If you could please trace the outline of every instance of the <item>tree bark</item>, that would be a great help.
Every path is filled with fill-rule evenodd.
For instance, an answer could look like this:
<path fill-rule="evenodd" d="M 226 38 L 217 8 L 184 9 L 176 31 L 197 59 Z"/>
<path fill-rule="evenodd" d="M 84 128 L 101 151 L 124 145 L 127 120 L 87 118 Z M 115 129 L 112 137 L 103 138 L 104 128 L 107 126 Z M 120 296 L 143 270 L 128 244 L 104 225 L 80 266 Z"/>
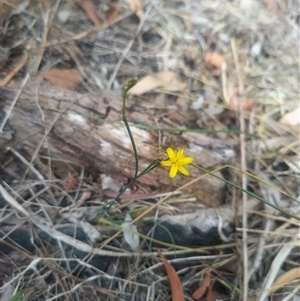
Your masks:
<path fill-rule="evenodd" d="M 9 113 L 9 117 L 4 127 L 2 134 L 2 146 L 15 146 L 25 142 L 35 150 L 41 143 L 41 151 L 50 150 L 50 156 L 63 158 L 93 169 L 102 174 L 106 174 L 124 181 L 124 177 L 130 179 L 134 176 L 135 162 L 132 147 L 127 131 L 120 117 L 122 102 L 120 95 L 115 95 L 111 92 L 98 95 L 87 93 L 83 94 L 51 86 L 45 83 L 30 82 L 20 91 L 20 83 L 14 82 L 5 88 L 1 88 L 1 99 L 2 122 Z M 165 153 L 157 151 L 157 147 L 165 149 L 169 146 L 176 149 L 183 146 L 187 155 L 194 157 L 195 163 L 209 169 L 228 163 L 235 155 L 234 147 L 220 140 L 214 139 L 199 133 L 166 132 L 155 129 L 158 123 L 160 128 L 185 128 L 184 120 L 180 126 L 166 117 L 156 117 L 166 114 L 166 109 L 146 108 L 138 103 L 138 99 L 129 98 L 127 102 L 126 116 L 131 126 L 131 130 L 135 141 L 139 157 L 139 171 L 144 170 L 154 159 L 167 157 Z M 188 177 L 181 175 L 172 180 L 168 175 L 169 170 L 163 166 L 159 167 L 137 180 L 137 184 L 156 191 L 170 191 L 202 176 L 198 181 L 184 190 L 196 194 L 200 202 L 214 206 L 218 205 L 222 200 L 223 182 L 204 174 L 191 166 L 187 166 L 192 176 Z M 9 109 L 16 98 L 18 98 L 12 110 Z M 164 142 L 159 145 L 159 140 Z"/>

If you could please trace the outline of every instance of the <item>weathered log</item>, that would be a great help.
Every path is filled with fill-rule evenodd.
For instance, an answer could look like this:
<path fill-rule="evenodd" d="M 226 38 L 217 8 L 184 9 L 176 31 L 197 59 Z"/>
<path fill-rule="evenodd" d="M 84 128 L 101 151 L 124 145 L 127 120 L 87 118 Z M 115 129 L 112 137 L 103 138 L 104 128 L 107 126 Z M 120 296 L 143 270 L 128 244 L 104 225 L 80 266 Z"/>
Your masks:
<path fill-rule="evenodd" d="M 103 92 L 100 96 L 89 93 L 82 94 L 74 91 L 64 90 L 45 83 L 28 82 L 19 95 L 20 83 L 15 82 L 0 90 L 2 109 L 9 117 L 2 136 L 13 138 L 5 142 L 2 142 L 2 146 L 15 146 L 24 141 L 35 149 L 42 143 L 41 151 L 49 147 L 51 156 L 54 158 L 58 156 L 81 164 L 85 166 L 91 166 L 100 173 L 104 173 L 120 179 L 120 175 L 129 179 L 134 175 L 135 162 L 131 144 L 125 127 L 120 118 L 120 112 L 122 105 L 121 96 Z M 158 109 L 154 107 L 146 109 L 135 99 L 128 99 L 127 104 L 127 116 L 139 155 L 139 171 L 144 170 L 155 158 L 166 158 L 165 154 L 156 150 L 158 146 L 164 149 L 169 146 L 175 148 L 184 147 L 187 154 L 194 157 L 195 163 L 209 169 L 227 162 L 236 155 L 232 145 L 199 133 L 163 132 L 156 129 L 155 116 L 161 116 L 167 112 L 165 108 Z M 142 177 L 138 179 L 137 183 L 158 191 L 168 191 L 179 187 L 202 175 L 201 179 L 185 190 L 197 194 L 199 200 L 203 203 L 217 206 L 221 202 L 223 183 L 208 175 L 203 176 L 200 171 L 190 166 L 191 177 L 178 176 L 174 179 L 169 179 L 168 170 L 164 167 L 159 167 Z M 160 117 L 158 123 L 161 128 L 179 127 L 177 124 L 165 117 Z M 163 135 L 162 145 L 158 145 L 159 134 Z M 17 100 L 11 112 L 8 110 L 17 96 Z M 185 128 L 183 123 L 180 128 Z"/>
<path fill-rule="evenodd" d="M 61 158 L 90 169 L 99 174 L 105 174 L 124 183 L 131 179 L 134 175 L 135 165 L 131 142 L 125 127 L 119 118 L 122 105 L 121 96 L 110 93 L 104 93 L 97 95 L 66 90 L 51 86 L 46 83 L 29 82 L 21 89 L 18 82 L 11 82 L 9 87 L 1 89 L 2 105 L 1 116 L 3 129 L 1 148 L 31 148 L 32 162 L 34 162 L 34 156 L 39 152 L 51 157 L 51 162 Z M 149 191 L 162 192 L 169 192 L 191 182 L 183 191 L 197 197 L 197 202 L 182 202 L 176 203 L 176 216 L 171 216 L 167 213 L 162 213 L 156 221 L 170 230 L 168 234 L 160 228 L 155 229 L 154 239 L 170 242 L 169 233 L 173 236 L 175 243 L 185 245 L 200 245 L 215 244 L 225 240 L 233 231 L 234 211 L 227 205 L 222 209 L 218 207 L 223 201 L 224 183 L 189 166 L 191 177 L 180 175 L 173 180 L 168 176 L 169 170 L 161 166 L 137 180 L 138 185 Z M 195 163 L 209 169 L 228 163 L 235 155 L 233 146 L 218 139 L 214 139 L 199 133 L 181 132 L 176 123 L 164 116 L 168 110 L 151 106 L 145 110 L 145 104 L 134 98 L 129 98 L 127 104 L 127 116 L 139 155 L 139 172 L 144 169 L 156 158 L 166 158 L 166 154 L 158 151 L 158 147 L 164 149 L 170 146 L 174 148 L 184 147 L 187 155 L 194 157 Z M 146 234 L 154 226 L 151 211 L 139 226 L 139 232 Z M 182 130 L 190 125 L 190 120 L 184 119 L 180 121 Z M 174 128 L 173 132 L 164 131 L 157 128 L 157 123 L 162 128 Z M 203 204 L 208 205 L 211 209 L 203 208 Z M 87 213 L 85 220 L 90 218 L 91 214 Z M 174 106 L 178 111 L 180 117 L 179 106 Z"/>
<path fill-rule="evenodd" d="M 2 124 L 6 123 L 2 131 L 3 147 L 16 147 L 25 144 L 33 149 L 32 154 L 39 150 L 50 155 L 53 161 L 58 157 L 87 167 L 91 167 L 100 174 L 105 174 L 117 179 L 131 179 L 134 174 L 135 165 L 131 142 L 125 127 L 121 121 L 120 114 L 122 103 L 120 95 L 114 95 L 110 92 L 97 96 L 90 93 L 81 94 L 74 91 L 65 90 L 45 84 L 31 82 L 21 89 L 16 82 L 1 90 Z M 158 240 L 183 245 L 208 245 L 223 242 L 234 230 L 233 222 L 234 212 L 229 205 L 216 209 L 201 209 L 202 203 L 217 208 L 222 202 L 223 182 L 212 177 L 204 174 L 190 166 L 191 177 L 178 176 L 174 179 L 169 178 L 167 169 L 159 167 L 137 180 L 138 184 L 158 192 L 170 191 L 199 178 L 184 190 L 197 196 L 198 203 L 176 203 L 178 216 L 163 215 L 156 220 L 165 228 L 156 227 L 153 237 Z M 130 123 L 139 156 L 139 171 L 144 169 L 156 158 L 167 158 L 165 154 L 157 151 L 157 147 L 164 149 L 170 146 L 174 148 L 184 147 L 187 154 L 194 157 L 195 163 L 209 169 L 228 163 L 235 155 L 233 146 L 220 140 L 214 139 L 199 133 L 168 132 L 157 129 L 157 122 L 160 128 L 179 128 L 178 124 L 166 117 L 158 117 L 154 120 L 154 116 L 164 116 L 168 108 L 146 108 L 135 99 L 130 98 L 127 104 L 127 118 Z M 139 225 L 138 231 L 146 235 L 155 225 L 151 217 Z M 181 122 L 180 128 L 186 127 L 185 123 Z M 84 220 L 92 215 L 88 212 Z M 38 234 L 43 236 L 44 230 Z M 4 121 L 7 115 L 9 120 Z M 163 229 L 168 228 L 169 233 Z M 103 234 L 105 230 L 98 231 Z"/>

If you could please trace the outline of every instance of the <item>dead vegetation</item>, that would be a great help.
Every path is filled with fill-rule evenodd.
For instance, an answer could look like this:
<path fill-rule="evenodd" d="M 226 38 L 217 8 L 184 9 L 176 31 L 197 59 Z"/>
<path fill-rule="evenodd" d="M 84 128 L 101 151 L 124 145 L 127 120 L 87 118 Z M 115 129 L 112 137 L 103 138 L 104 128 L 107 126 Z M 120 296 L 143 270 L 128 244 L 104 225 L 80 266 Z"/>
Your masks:
<path fill-rule="evenodd" d="M 1 194 L 0 203 L 0 301 L 15 300 L 162 300 L 260 300 L 300 300 L 299 236 L 299 4 L 295 1 L 258 0 L 240 1 L 152 1 L 33 0 L 29 1 L 1 0 L 0 73 Z M 130 91 L 126 112 L 137 146 L 141 171 L 154 160 L 166 157 L 156 149 L 184 147 L 199 165 L 210 171 L 213 175 L 188 167 L 192 177 L 179 176 L 172 181 L 163 167 L 159 167 L 139 179 L 122 194 L 117 202 L 111 202 L 134 175 L 134 155 L 124 124 L 120 123 L 122 89 L 133 76 L 139 80 Z M 249 191 L 244 193 L 230 183 Z"/>

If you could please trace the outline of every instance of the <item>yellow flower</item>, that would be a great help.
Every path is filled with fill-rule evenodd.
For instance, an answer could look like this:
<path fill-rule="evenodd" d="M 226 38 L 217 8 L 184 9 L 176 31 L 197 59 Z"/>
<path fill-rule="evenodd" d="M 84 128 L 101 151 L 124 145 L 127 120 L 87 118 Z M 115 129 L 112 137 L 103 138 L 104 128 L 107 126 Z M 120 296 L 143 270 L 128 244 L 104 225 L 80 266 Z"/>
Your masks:
<path fill-rule="evenodd" d="M 169 147 L 168 149 L 167 147 L 167 153 L 170 159 L 166 160 L 162 160 L 160 163 L 161 165 L 171 167 L 169 175 L 172 179 L 173 178 L 177 175 L 178 171 L 178 170 L 183 174 L 186 176 L 190 176 L 188 171 L 183 165 L 189 164 L 193 162 L 193 158 L 191 157 L 185 157 L 184 154 L 184 149 L 180 148 L 176 154 L 173 149 Z"/>

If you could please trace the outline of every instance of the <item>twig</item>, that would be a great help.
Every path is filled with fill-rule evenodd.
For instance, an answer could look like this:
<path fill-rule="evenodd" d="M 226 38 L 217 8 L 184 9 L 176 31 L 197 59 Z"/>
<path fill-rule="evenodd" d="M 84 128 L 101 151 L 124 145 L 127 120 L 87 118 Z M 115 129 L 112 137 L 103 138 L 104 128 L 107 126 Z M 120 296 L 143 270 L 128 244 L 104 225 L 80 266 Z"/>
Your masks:
<path fill-rule="evenodd" d="M 265 223 L 263 231 L 263 233 L 260 237 L 257 248 L 256 253 L 256 255 L 253 263 L 250 268 L 249 266 L 248 281 L 249 281 L 254 272 L 258 269 L 262 261 L 263 257 L 264 245 L 265 247 L 267 237 L 272 228 L 275 222 L 271 219 L 266 217 L 265 219 Z M 279 199 L 280 199 L 280 195 L 278 191 L 273 188 L 268 187 L 260 182 L 262 193 L 265 199 L 274 204 L 276 204 Z M 263 174 L 259 177 L 264 178 Z M 274 213 L 274 208 L 270 209 L 273 211 Z"/>
<path fill-rule="evenodd" d="M 39 180 L 45 180 L 44 176 L 31 164 L 18 152 L 13 148 L 9 147 L 8 146 L 7 150 L 11 151 L 17 158 L 33 172 Z"/>
<path fill-rule="evenodd" d="M 258 301 L 264 301 L 268 294 L 268 292 L 272 285 L 278 273 L 281 266 L 284 262 L 293 248 L 293 245 L 289 244 L 283 244 L 283 245 L 281 249 L 276 256 L 273 261 L 269 271 L 262 286 L 261 293 L 260 297 L 259 297 Z M 288 242 L 294 242 L 299 241 L 299 232 L 297 236 L 296 234 L 295 236 L 296 237 Z"/>
<path fill-rule="evenodd" d="M 2 123 L 1 125 L 0 123 L 0 132 L 2 132 L 5 125 L 16 103 L 23 89 L 27 82 L 29 77 L 29 73 L 27 72 L 24 78 L 21 83 L 21 86 L 12 102 L 12 103 L 9 109 L 8 110 L 6 115 Z"/>
<path fill-rule="evenodd" d="M 136 38 L 143 26 L 152 8 L 154 0 L 153 0 L 149 6 L 148 10 L 145 13 L 143 17 L 140 21 L 135 34 L 133 38 L 131 39 L 122 53 L 118 61 L 115 66 L 111 76 L 107 84 L 107 88 L 108 90 L 110 89 L 112 84 L 121 65 L 128 52 L 132 46 Z"/>
<path fill-rule="evenodd" d="M 44 142 L 46 140 L 49 133 L 54 125 L 57 121 L 61 115 L 59 112 L 54 118 L 48 129 L 46 129 L 44 137 L 40 142 L 33 153 L 32 156 L 30 163 L 31 166 Z M 23 178 L 24 180 L 28 172 L 31 167 L 29 166 L 28 166 L 24 173 Z"/>
<path fill-rule="evenodd" d="M 94 34 L 103 30 L 125 19 L 133 14 L 133 12 L 129 12 L 109 22 L 105 22 L 100 28 L 93 28 L 74 35 L 71 37 L 66 38 L 61 40 L 58 40 L 46 43 L 43 47 L 50 47 L 66 43 L 78 40 L 80 40 L 90 35 Z"/>
<path fill-rule="evenodd" d="M 56 114 L 52 122 L 48 128 L 46 127 L 45 133 L 43 138 L 40 142 L 33 154 L 31 159 L 30 164 L 32 164 L 39 151 L 47 137 L 54 125 L 61 116 L 62 115 L 69 109 L 71 108 L 76 101 L 72 103 L 62 111 Z M 28 166 L 23 176 L 24 180 L 30 168 L 30 166 Z"/>
<path fill-rule="evenodd" d="M 0 192 L 3 197 L 12 207 L 16 208 L 16 209 L 27 217 L 29 217 L 29 213 L 24 209 L 22 205 L 21 205 L 6 191 L 4 187 L 0 184 Z"/>
<path fill-rule="evenodd" d="M 50 8 L 44 13 L 42 17 L 43 23 L 43 27 L 44 31 L 43 32 L 42 43 L 41 47 L 39 47 L 37 55 L 32 58 L 33 60 L 32 64 L 31 69 L 30 71 L 35 72 L 37 72 L 43 57 L 44 52 L 46 48 L 44 47 L 43 47 L 47 42 L 48 33 L 53 20 L 61 0 L 57 0 L 53 7 L 54 7 L 51 17 L 50 14 Z"/>
<path fill-rule="evenodd" d="M 291 293 L 283 299 L 281 300 L 283 301 L 287 301 L 291 299 L 296 293 L 300 291 L 300 283 L 299 285 L 295 287 Z"/>
<path fill-rule="evenodd" d="M 26 53 L 14 68 L 8 73 L 4 79 L 0 80 L 0 87 L 2 87 L 6 86 L 15 75 L 25 66 L 28 60 L 29 55 Z"/>
<path fill-rule="evenodd" d="M 245 130 L 245 126 L 243 110 L 242 105 L 243 85 L 241 77 L 235 40 L 233 38 L 231 41 L 231 46 L 235 65 L 237 76 L 238 81 L 239 103 L 239 114 L 240 132 L 241 130 L 240 139 L 240 143 L 241 165 L 241 170 L 246 171 L 247 169 L 245 147 L 245 136 L 243 133 Z M 248 300 L 248 263 L 247 240 L 247 233 L 245 230 L 243 233 L 243 238 L 242 242 L 243 248 L 243 269 L 244 273 L 243 278 L 243 300 L 246 301 Z M 242 221 L 243 228 L 247 228 L 247 201 L 248 195 L 244 192 L 242 192 L 242 206 L 243 210 Z M 243 171 L 242 176 L 242 187 L 245 191 L 247 188 L 247 178 L 245 173 Z"/>

